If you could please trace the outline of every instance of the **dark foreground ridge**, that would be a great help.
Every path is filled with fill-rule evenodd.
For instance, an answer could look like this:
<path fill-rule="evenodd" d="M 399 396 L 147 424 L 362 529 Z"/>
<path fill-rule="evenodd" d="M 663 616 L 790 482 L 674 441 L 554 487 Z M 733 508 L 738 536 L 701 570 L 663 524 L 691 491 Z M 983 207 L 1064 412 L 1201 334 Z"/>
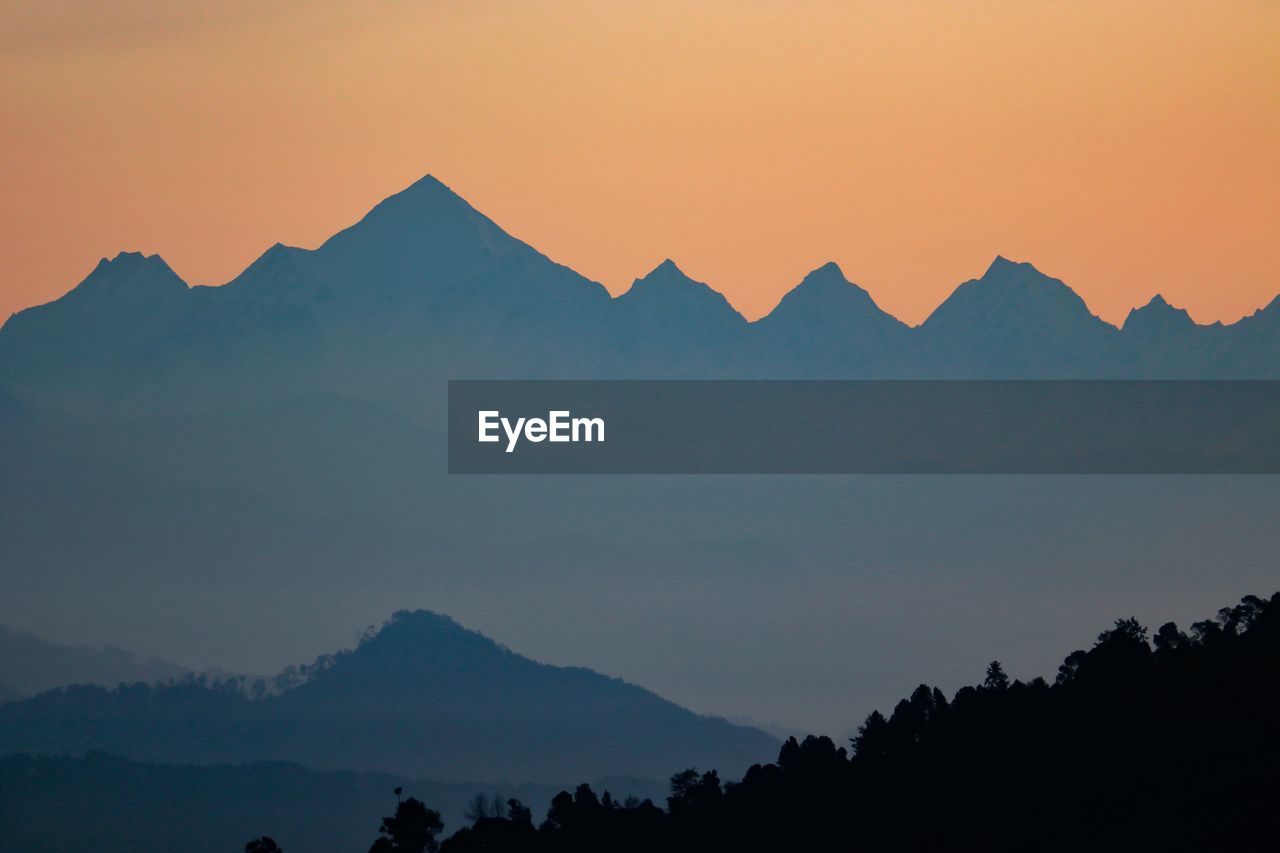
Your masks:
<path fill-rule="evenodd" d="M 949 703 L 940 690 L 921 685 L 887 717 L 872 712 L 847 751 L 825 738 L 787 739 L 775 764 L 751 767 L 739 783 L 723 784 L 716 771 L 687 770 L 673 776 L 666 810 L 649 803 L 617 803 L 583 785 L 554 799 L 546 820 L 537 829 L 523 812 L 483 817 L 443 842 L 443 853 L 617 850 L 1274 850 L 1274 809 L 1280 789 L 1275 770 L 1280 761 L 1280 592 L 1268 601 L 1252 596 L 1183 632 L 1169 622 L 1152 636 L 1134 619 L 1121 619 L 1088 650 L 1069 653 L 1053 680 L 1013 681 L 992 661 L 982 684 L 961 689 Z M 371 850 L 431 849 L 399 841 L 415 811 L 402 806 L 404 821 L 384 823 L 385 836 Z"/>
<path fill-rule="evenodd" d="M 1101 850 L 1246 851 L 1274 849 L 1274 804 L 1280 792 L 1275 770 L 1280 762 L 1280 600 L 1280 592 L 1265 600 L 1252 596 L 1183 632 L 1169 623 L 1151 634 L 1133 619 L 1121 619 L 1088 650 L 1070 653 L 1053 680 L 1011 681 L 997 662 L 989 664 L 982 684 L 963 688 L 950 699 L 923 684 L 889 714 L 871 713 L 847 750 L 823 736 L 787 740 L 774 763 L 752 766 L 738 782 L 725 782 L 715 770 L 686 769 L 672 776 L 665 804 L 637 798 L 622 779 L 557 794 L 539 823 L 526 803 L 539 799 L 540 788 L 474 789 L 463 826 L 454 832 L 460 788 L 372 774 L 321 773 L 290 765 L 183 767 L 138 764 L 93 753 L 83 758 L 11 756 L 0 761 L 0 846 L 7 850 L 228 849 L 229 832 L 255 836 L 250 851 L 396 851 L 584 853 L 588 851 L 835 850 Z M 376 802 L 390 813 L 377 833 Z"/>
<path fill-rule="evenodd" d="M 786 741 L 775 764 L 753 766 L 739 782 L 724 784 L 716 772 L 690 769 L 673 775 L 665 810 L 647 802 L 620 802 L 585 785 L 557 795 L 540 827 L 518 802 L 476 807 L 473 822 L 440 844 L 442 852 L 515 851 L 906 850 L 1274 850 L 1274 807 L 1280 788 L 1275 769 L 1280 763 L 1280 598 L 1279 592 L 1268 601 L 1253 596 L 1184 632 L 1167 623 L 1152 635 L 1134 619 L 1121 619 L 1088 650 L 1070 653 L 1053 680 L 1011 681 L 997 661 L 989 664 L 982 684 L 961 689 L 951 700 L 923 684 L 888 716 L 870 714 L 847 752 L 825 737 Z M 371 851 L 436 850 L 437 814 L 411 798 L 387 818 Z"/>

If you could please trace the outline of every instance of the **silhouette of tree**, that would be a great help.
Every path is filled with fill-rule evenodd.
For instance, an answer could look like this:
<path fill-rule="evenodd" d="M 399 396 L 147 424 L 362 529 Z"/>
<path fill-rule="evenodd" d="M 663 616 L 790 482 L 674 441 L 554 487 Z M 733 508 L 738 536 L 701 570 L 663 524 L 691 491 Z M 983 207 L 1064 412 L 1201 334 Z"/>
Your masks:
<path fill-rule="evenodd" d="M 1153 638 L 1153 642 L 1158 652 L 1171 652 L 1187 642 L 1187 636 L 1177 629 L 1176 623 L 1168 622 L 1159 628 Z"/>
<path fill-rule="evenodd" d="M 512 798 L 507 801 L 507 815 L 509 820 L 515 824 L 527 824 L 532 828 L 532 811 L 518 799 Z"/>
<path fill-rule="evenodd" d="M 441 845 L 441 853 L 471 853 L 475 851 L 517 851 L 534 849 L 537 842 L 537 834 L 533 825 L 532 812 L 519 800 L 514 798 L 507 800 L 505 804 L 495 795 L 494 800 L 486 802 L 483 812 L 475 817 L 471 826 L 462 828 Z M 471 811 L 479 812 L 478 803 L 484 796 L 478 795 L 473 799 Z"/>
<path fill-rule="evenodd" d="M 412 797 L 398 802 L 394 816 L 384 817 L 380 829 L 381 837 L 374 842 L 369 853 L 423 853 L 427 851 L 435 852 L 438 848 L 436 837 L 443 829 L 444 825 L 438 812 L 428 808 L 420 801 Z"/>
<path fill-rule="evenodd" d="M 1273 833 L 1280 744 L 1280 592 L 1266 600 L 1252 596 L 1183 632 L 1169 622 L 1153 634 L 1133 618 L 1119 620 L 1088 649 L 1068 654 L 1055 680 L 1012 681 L 994 660 L 980 685 L 960 688 L 950 700 L 938 689 L 921 684 L 887 716 L 873 710 L 845 750 L 826 737 L 788 738 L 774 763 L 752 766 L 738 782 L 723 783 L 715 771 L 684 770 L 672 775 L 666 810 L 631 796 L 620 802 L 607 790 L 599 797 L 588 784 L 557 794 L 537 830 L 530 810 L 515 799 L 502 803 L 478 794 L 468 811 L 471 822 L 442 843 L 442 853 L 629 853 L 717 851 L 969 850 L 1002 851 L 1276 849 Z M 410 798 L 387 820 L 374 851 L 426 850 L 440 828 L 438 817 Z"/>
<path fill-rule="evenodd" d="M 473 822 L 490 816 L 489 807 L 489 800 L 487 796 L 482 793 L 476 793 L 468 804 L 464 812 L 464 817 Z"/>
<path fill-rule="evenodd" d="M 889 741 L 888 720 L 877 710 L 872 712 L 858 729 L 858 733 L 852 740 L 855 754 L 864 761 L 870 761 L 888 756 L 889 750 Z M 784 750 L 793 745 L 798 748 L 794 738 L 790 738 L 783 748 Z"/>
<path fill-rule="evenodd" d="M 1010 680 L 999 661 L 993 660 L 987 667 L 983 684 L 983 688 L 987 690 L 1002 691 L 1009 687 Z"/>

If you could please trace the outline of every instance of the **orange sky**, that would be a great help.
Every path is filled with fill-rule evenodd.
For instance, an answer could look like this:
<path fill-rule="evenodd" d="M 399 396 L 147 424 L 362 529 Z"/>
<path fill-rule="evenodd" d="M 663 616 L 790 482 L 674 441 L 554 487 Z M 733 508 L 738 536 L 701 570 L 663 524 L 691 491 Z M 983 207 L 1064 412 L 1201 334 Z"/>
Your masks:
<path fill-rule="evenodd" d="M 1003 2 L 727 0 L 549 2 L 468 0 L 179 4 L 150 0 L 88 5 L 77 0 L 0 0 L 0 315 L 61 295 L 105 256 L 126 248 L 159 253 L 190 283 L 223 283 L 275 241 L 310 247 L 426 172 L 434 173 L 515 235 L 618 292 L 667 256 L 721 291 L 750 318 L 765 312 L 808 270 L 833 258 L 891 313 L 916 324 L 963 279 L 980 274 L 995 253 L 1029 261 L 1074 286 L 1097 313 L 1114 322 L 1158 290 L 1202 321 L 1235 319 L 1270 301 L 1280 281 L 1280 2 L 1254 2 Z"/>

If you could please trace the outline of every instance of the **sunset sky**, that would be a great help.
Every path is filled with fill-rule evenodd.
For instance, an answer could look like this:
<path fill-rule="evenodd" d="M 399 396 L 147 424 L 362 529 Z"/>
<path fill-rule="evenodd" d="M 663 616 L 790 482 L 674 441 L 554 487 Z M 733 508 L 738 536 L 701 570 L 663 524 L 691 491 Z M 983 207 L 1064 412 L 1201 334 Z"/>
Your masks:
<path fill-rule="evenodd" d="M 1158 291 L 1201 321 L 1237 320 L 1280 292 L 1280 2 L 1230 2 L 945 2 L 791 0 L 527 2 L 212 2 L 0 0 L 0 317 L 65 293 L 103 257 L 125 249 L 159 253 L 190 283 L 226 282 L 276 240 L 309 248 L 429 171 L 509 231 L 618 293 L 668 255 L 754 319 L 812 268 L 833 259 L 890 312 L 917 324 L 962 280 L 979 275 L 996 253 L 1032 263 L 1071 284 L 1101 316 L 1114 322 Z"/>

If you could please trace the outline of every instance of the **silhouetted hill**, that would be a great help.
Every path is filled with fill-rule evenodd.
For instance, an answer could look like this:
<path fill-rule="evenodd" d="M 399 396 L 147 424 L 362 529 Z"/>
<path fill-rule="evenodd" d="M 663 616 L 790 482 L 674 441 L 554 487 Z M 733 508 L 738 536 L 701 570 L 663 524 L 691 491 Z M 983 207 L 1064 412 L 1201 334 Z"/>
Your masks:
<path fill-rule="evenodd" d="M 142 684 L 110 691 L 93 687 L 70 687 L 0 708 L 0 752 L 62 753 L 101 750 L 145 761 L 206 763 L 287 760 L 322 769 L 373 770 L 440 779 L 560 783 L 573 778 L 620 775 L 660 779 L 671 765 L 691 760 L 740 769 L 775 748 L 776 740 L 760 731 L 693 714 L 641 688 L 588 670 L 544 665 L 518 655 L 438 614 L 402 611 L 352 651 L 323 657 L 304 671 L 282 674 L 283 694 L 252 699 L 234 682 L 191 681 L 154 688 Z"/>
<path fill-rule="evenodd" d="M 65 646 L 43 640 L 29 633 L 15 631 L 0 625 L 0 685 L 10 690 L 7 697 L 0 695 L 0 701 L 29 696 L 57 687 L 74 684 L 94 684 L 113 687 L 119 684 L 141 682 L 152 683 L 182 676 L 189 669 L 154 658 L 142 660 L 129 651 L 111 647 L 98 648 Z"/>

